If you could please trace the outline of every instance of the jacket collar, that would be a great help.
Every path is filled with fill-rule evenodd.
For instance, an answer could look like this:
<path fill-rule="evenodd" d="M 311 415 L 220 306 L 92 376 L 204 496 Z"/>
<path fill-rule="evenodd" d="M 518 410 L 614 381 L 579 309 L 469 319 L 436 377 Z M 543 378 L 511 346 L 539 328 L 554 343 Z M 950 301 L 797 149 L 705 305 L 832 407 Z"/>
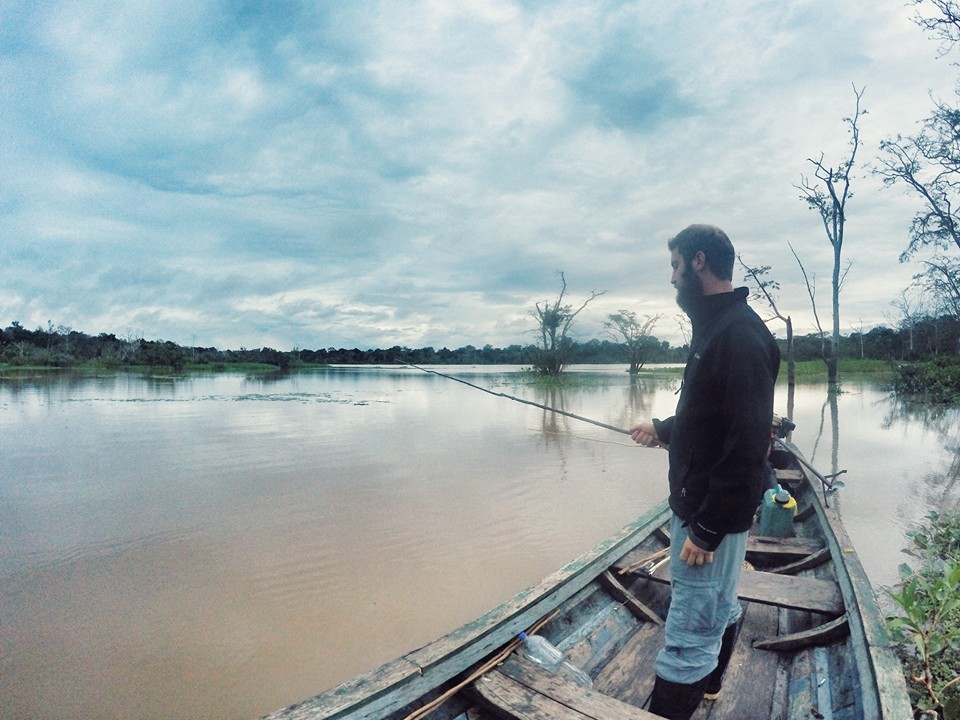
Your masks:
<path fill-rule="evenodd" d="M 748 287 L 739 287 L 730 292 L 702 296 L 695 301 L 690 309 L 689 314 L 694 332 L 700 327 L 710 323 L 728 308 L 737 303 L 746 303 L 748 292 Z"/>

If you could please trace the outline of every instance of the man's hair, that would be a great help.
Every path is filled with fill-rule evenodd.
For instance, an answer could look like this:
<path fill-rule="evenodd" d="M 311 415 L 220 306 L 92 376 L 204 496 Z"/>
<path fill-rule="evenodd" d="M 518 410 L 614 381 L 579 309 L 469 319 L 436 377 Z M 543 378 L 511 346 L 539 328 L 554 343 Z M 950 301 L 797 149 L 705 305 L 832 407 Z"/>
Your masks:
<path fill-rule="evenodd" d="M 715 226 L 704 224 L 692 224 L 668 241 L 668 249 L 672 251 L 676 250 L 684 260 L 685 265 L 689 266 L 697 252 L 703 251 L 707 266 L 713 274 L 720 280 L 732 280 L 732 276 L 735 257 L 735 250 L 729 238 L 724 231 Z"/>

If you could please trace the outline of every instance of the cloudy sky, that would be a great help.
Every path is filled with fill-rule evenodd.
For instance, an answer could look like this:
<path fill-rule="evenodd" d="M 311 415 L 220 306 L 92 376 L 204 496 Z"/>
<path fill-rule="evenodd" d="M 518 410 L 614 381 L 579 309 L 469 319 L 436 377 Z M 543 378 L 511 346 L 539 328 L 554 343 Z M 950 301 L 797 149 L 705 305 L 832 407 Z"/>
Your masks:
<path fill-rule="evenodd" d="M 911 20 L 915 10 L 903 0 L 559 1 L 507 0 L 358 2 L 36 2 L 0 5 L 0 324 L 48 325 L 225 348 L 272 346 L 276 348 L 503 345 L 533 341 L 533 303 L 556 297 L 563 270 L 574 306 L 595 290 L 607 292 L 588 307 L 575 329 L 579 339 L 602 336 L 602 320 L 619 309 L 664 316 L 654 334 L 679 343 L 665 241 L 692 221 L 720 224 L 750 264 L 771 266 L 782 286 L 780 304 L 801 333 L 813 331 L 813 316 L 789 241 L 816 279 L 822 317 L 828 318 L 831 253 L 818 215 L 804 207 L 796 186 L 820 152 L 834 165 L 849 151 L 844 117 L 855 107 L 852 86 L 864 87 L 862 135 L 843 257 L 854 261 L 841 300 L 843 331 L 887 323 L 897 313 L 890 304 L 917 268 L 898 263 L 917 202 L 899 189 L 886 189 L 866 171 L 884 137 L 913 132 L 932 107 L 931 95 L 950 98 L 960 71 Z"/>

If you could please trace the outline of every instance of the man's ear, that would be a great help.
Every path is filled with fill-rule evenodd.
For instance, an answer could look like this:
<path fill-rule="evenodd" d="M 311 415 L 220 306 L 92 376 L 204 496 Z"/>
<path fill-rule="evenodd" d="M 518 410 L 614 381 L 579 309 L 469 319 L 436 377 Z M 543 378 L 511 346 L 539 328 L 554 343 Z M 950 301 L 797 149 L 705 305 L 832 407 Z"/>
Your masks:
<path fill-rule="evenodd" d="M 691 266 L 694 271 L 699 272 L 703 270 L 706 266 L 706 261 L 705 254 L 701 251 L 697 251 L 692 260 Z"/>

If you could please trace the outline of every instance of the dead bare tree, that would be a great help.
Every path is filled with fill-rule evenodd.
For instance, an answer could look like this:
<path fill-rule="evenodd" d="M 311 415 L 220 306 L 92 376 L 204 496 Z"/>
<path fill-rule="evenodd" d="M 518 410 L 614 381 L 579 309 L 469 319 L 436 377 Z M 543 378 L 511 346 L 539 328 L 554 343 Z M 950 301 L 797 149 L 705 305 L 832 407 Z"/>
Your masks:
<path fill-rule="evenodd" d="M 792 245 L 788 241 L 788 246 L 797 262 L 804 279 L 805 286 L 810 300 L 815 323 L 821 342 L 821 356 L 826 357 L 826 335 L 821 324 L 817 307 L 816 298 L 816 274 L 808 275 L 806 269 Z"/>
<path fill-rule="evenodd" d="M 960 5 L 954 0 L 912 0 L 913 4 L 918 6 L 930 3 L 940 14 L 929 17 L 922 14 L 918 11 L 914 19 L 916 24 L 928 31 L 936 38 L 941 40 L 940 55 L 945 57 L 960 41 Z"/>
<path fill-rule="evenodd" d="M 950 257 L 939 255 L 923 262 L 928 267 L 924 272 L 914 276 L 914 282 L 933 298 L 934 304 L 954 317 L 960 317 L 960 261 Z"/>
<path fill-rule="evenodd" d="M 737 260 L 746 272 L 745 280 L 753 283 L 756 287 L 752 295 L 755 299 L 764 300 L 774 313 L 774 317 L 779 319 L 785 323 L 786 331 L 786 353 L 788 384 L 795 385 L 795 364 L 792 320 L 790 316 L 784 316 L 777 307 L 774 293 L 780 289 L 779 281 L 765 277 L 771 268 L 769 265 L 756 267 L 747 265 L 738 253 Z"/>
<path fill-rule="evenodd" d="M 613 338 L 624 345 L 628 354 L 630 375 L 637 375 L 645 361 L 644 357 L 649 349 L 658 343 L 652 335 L 652 331 L 657 322 L 662 318 L 661 314 L 644 316 L 642 320 L 638 318 L 636 312 L 620 309 L 617 313 L 608 315 L 608 320 L 604 322 L 604 327 Z"/>
<path fill-rule="evenodd" d="M 806 269 L 792 245 L 788 242 L 788 246 L 797 262 L 804 279 L 805 286 L 810 300 L 815 323 L 818 334 L 821 340 L 821 356 L 826 364 L 829 356 L 828 337 L 821 323 L 817 307 L 816 296 L 816 274 L 808 275 Z M 841 288 L 852 265 L 852 262 L 848 262 L 846 267 L 840 276 L 837 287 Z"/>
<path fill-rule="evenodd" d="M 865 343 L 864 322 L 861 316 L 858 320 L 857 324 L 850 323 L 850 327 L 854 334 L 855 332 L 859 338 L 860 352 L 860 360 L 864 359 L 865 355 Z"/>
<path fill-rule="evenodd" d="M 858 90 L 853 84 L 853 91 L 856 99 L 854 114 L 843 118 L 843 122 L 848 125 L 850 135 L 849 154 L 835 166 L 829 165 L 821 152 L 819 159 L 807 158 L 813 169 L 813 179 L 802 175 L 800 185 L 796 186 L 801 192 L 800 199 L 820 215 L 826 236 L 833 249 L 832 288 L 832 335 L 829 345 L 824 344 L 824 360 L 827 367 L 829 385 L 835 387 L 838 382 L 840 331 L 839 297 L 842 284 L 842 252 L 846 219 L 846 205 L 852 194 L 850 187 L 857 151 L 860 145 L 858 121 L 867 111 L 861 108 L 861 100 L 865 89 Z"/>
<path fill-rule="evenodd" d="M 607 291 L 592 291 L 590 297 L 584 301 L 575 312 L 570 305 L 564 305 L 563 301 L 567 286 L 564 273 L 560 270 L 561 290 L 554 302 L 544 301 L 543 305 L 537 302 L 531 314 L 537 319 L 540 344 L 534 365 L 537 372 L 547 375 L 559 375 L 568 361 L 573 341 L 567 336 L 576 316 L 587 307 L 589 303 Z"/>
<path fill-rule="evenodd" d="M 923 296 L 905 289 L 900 291 L 899 295 L 889 303 L 898 311 L 899 315 L 894 324 L 908 333 L 908 355 L 913 357 L 915 332 L 918 324 L 925 314 Z"/>
<path fill-rule="evenodd" d="M 684 340 L 685 345 L 689 346 L 692 338 L 692 327 L 688 316 L 684 313 L 677 313 L 674 317 L 680 332 Z"/>

